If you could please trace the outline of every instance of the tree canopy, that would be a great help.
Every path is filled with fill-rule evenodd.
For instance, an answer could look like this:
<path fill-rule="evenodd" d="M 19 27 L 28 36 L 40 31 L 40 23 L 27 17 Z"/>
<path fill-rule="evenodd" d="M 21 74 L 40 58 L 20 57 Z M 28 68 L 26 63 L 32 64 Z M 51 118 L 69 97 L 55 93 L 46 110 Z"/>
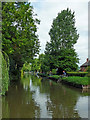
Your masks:
<path fill-rule="evenodd" d="M 50 69 L 56 68 L 60 68 L 59 67 L 62 69 L 63 69 L 67 71 L 76 70 L 78 66 L 77 64 L 79 61 L 77 54 L 75 51 L 74 46 L 76 42 L 77 44 L 78 37 L 79 39 L 79 33 L 78 35 L 77 30 L 75 26 L 75 15 L 73 14 L 76 14 L 67 8 L 66 10 L 60 11 L 62 12 L 57 14 L 59 15 L 54 19 L 49 32 L 50 38 L 50 42 L 47 42 L 45 50 L 45 54 L 48 58 L 48 62 L 49 62 Z"/>
<path fill-rule="evenodd" d="M 32 8 L 31 3 L 25 2 L 3 2 L 2 5 L 2 50 L 6 52 L 9 56 L 10 60 L 10 65 L 12 64 L 11 68 L 9 69 L 12 69 L 12 67 L 18 69 L 24 65 L 25 61 L 30 62 L 33 58 L 35 56 L 39 53 L 40 43 L 38 37 L 37 33 L 36 35 L 37 29 L 37 25 L 41 23 L 40 22 L 36 17 L 36 16 L 33 11 L 33 6 Z"/>

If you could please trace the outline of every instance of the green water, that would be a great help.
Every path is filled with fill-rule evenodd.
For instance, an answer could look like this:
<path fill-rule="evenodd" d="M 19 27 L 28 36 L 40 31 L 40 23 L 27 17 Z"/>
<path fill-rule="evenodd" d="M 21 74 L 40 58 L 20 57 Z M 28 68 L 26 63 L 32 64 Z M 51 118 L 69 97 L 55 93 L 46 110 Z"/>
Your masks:
<path fill-rule="evenodd" d="M 22 80 L 18 82 L 14 83 L 13 82 L 9 88 L 9 90 L 7 96 L 3 97 L 2 98 L 2 114 L 3 118 L 88 118 L 88 105 L 89 91 L 84 91 L 66 86 L 59 83 L 57 83 L 47 79 L 43 79 L 29 74 L 26 74 Z"/>

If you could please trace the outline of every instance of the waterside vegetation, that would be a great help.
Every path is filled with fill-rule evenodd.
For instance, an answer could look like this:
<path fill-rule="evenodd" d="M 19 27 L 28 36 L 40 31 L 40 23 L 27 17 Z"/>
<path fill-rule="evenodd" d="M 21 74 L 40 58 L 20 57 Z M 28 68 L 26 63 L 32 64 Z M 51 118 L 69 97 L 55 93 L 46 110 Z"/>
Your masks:
<path fill-rule="evenodd" d="M 84 77 L 76 76 L 70 76 L 56 75 L 51 75 L 53 76 L 46 75 L 42 73 L 39 73 L 41 74 L 37 74 L 44 77 L 47 77 L 49 79 L 54 80 L 54 81 L 63 83 L 77 87 L 81 88 L 85 88 L 83 87 L 88 86 L 88 88 L 90 88 L 89 84 L 90 86 L 89 81 L 89 77 L 85 76 Z"/>
<path fill-rule="evenodd" d="M 79 72 L 67 72 L 67 75 L 70 76 L 78 76 L 83 77 L 87 75 L 89 73 L 87 72 L 83 72 L 77 71 Z"/>
<path fill-rule="evenodd" d="M 79 60 L 78 55 L 74 49 L 74 45 L 76 44 L 79 37 L 75 24 L 75 12 L 72 12 L 71 9 L 67 8 L 66 10 L 62 10 L 61 12 L 57 14 L 57 17 L 53 19 L 51 27 L 49 32 L 50 38 L 50 42 L 47 42 L 45 48 L 44 54 L 39 54 L 40 50 L 40 44 L 39 37 L 37 34 L 38 25 L 39 25 L 41 20 L 37 19 L 37 15 L 33 13 L 33 7 L 30 2 L 10 2 L 12 3 L 7 2 L 3 2 L 2 5 L 2 53 L 4 53 L 2 56 L 2 86 L 0 89 L 0 94 L 1 92 L 4 96 L 6 94 L 5 93 L 8 89 L 9 82 L 16 81 L 20 80 L 21 77 L 22 79 L 25 71 L 36 73 L 40 75 L 41 76 L 47 77 L 51 79 L 56 79 L 56 80 L 60 79 L 64 81 L 74 82 L 75 84 L 79 84 L 79 83 L 83 85 L 86 84 L 87 86 L 87 77 L 83 77 L 88 74 L 87 73 L 87 72 L 83 73 L 79 72 L 74 72 L 78 70 L 78 66 Z M 62 71 L 65 70 L 70 77 L 66 77 L 62 77 Z M 81 76 L 79 77 L 71 77 L 72 76 Z M 7 60 L 5 56 L 9 56 Z M 8 13 L 6 12 L 9 11 Z M 74 71 L 73 73 L 71 72 Z M 2 91 L 1 90 L 2 87 Z"/>
<path fill-rule="evenodd" d="M 2 74 L 1 76 L 0 74 L 0 95 L 5 95 L 8 90 L 9 82 L 10 82 L 9 79 L 9 58 L 8 56 L 4 51 L 2 55 L 2 52 L 0 52 L 0 59 L 1 57 L 0 61 L 1 65 L 0 63 L 1 66 L 0 71 Z"/>

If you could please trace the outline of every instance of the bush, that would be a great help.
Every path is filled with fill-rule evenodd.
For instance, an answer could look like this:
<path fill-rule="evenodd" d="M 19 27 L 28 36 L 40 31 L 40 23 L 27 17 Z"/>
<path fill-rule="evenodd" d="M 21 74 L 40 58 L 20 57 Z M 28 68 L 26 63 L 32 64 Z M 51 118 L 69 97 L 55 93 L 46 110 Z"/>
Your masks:
<path fill-rule="evenodd" d="M 87 75 L 89 73 L 87 72 L 67 72 L 67 75 L 70 76 L 78 76 L 83 77 Z"/>

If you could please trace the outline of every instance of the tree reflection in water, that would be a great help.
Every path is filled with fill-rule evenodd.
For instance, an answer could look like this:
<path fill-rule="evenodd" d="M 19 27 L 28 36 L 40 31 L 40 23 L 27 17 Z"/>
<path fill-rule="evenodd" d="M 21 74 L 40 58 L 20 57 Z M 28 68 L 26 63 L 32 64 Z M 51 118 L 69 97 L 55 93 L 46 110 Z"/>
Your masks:
<path fill-rule="evenodd" d="M 47 101 L 47 111 L 51 114 L 52 112 L 52 118 L 72 118 L 76 117 L 74 118 L 79 118 L 78 111 L 74 109 L 78 99 L 79 95 L 77 92 L 63 86 L 59 84 L 60 85 L 56 84 L 56 85 L 54 84 L 53 86 L 53 81 L 51 86 L 51 82 L 50 80 L 50 84 L 49 86 L 47 85 L 49 83 L 47 82 L 43 82 L 42 85 L 43 86 L 41 90 L 41 92 L 45 93 L 48 92 L 50 96 L 48 97 L 50 97 Z M 48 86 L 49 87 L 46 87 L 44 86 Z"/>
<path fill-rule="evenodd" d="M 26 74 L 21 80 L 16 83 L 12 83 L 14 84 L 10 86 L 7 96 L 2 98 L 3 108 L 3 118 L 77 118 L 81 117 L 77 109 L 76 110 L 76 105 L 80 96 L 84 95 L 79 89 L 79 91 L 76 89 L 70 88 L 60 84 L 61 83 L 56 83 L 52 81 L 47 79 L 43 79 L 35 76 L 34 75 Z"/>

